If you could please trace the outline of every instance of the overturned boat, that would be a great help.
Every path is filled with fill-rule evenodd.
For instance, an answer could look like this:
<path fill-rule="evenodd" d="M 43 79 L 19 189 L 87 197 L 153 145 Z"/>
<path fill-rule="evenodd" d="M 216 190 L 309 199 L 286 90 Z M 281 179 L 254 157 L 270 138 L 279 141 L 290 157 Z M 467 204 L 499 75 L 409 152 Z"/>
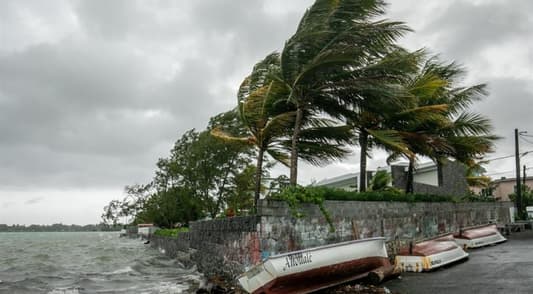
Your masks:
<path fill-rule="evenodd" d="M 454 237 L 457 243 L 465 248 L 476 248 L 493 244 L 504 242 L 508 239 L 502 236 L 495 224 L 488 224 L 479 226 L 464 228 L 460 229 L 458 233 L 454 234 Z"/>
<path fill-rule="evenodd" d="M 381 278 L 393 270 L 389 261 L 385 245 L 385 239 L 380 237 L 338 243 L 276 255 L 272 255 L 237 278 L 243 289 L 250 293 L 258 294 L 263 293 L 267 294 L 274 293 L 307 293 L 353 280 L 367 277 L 370 272 Z"/>
<path fill-rule="evenodd" d="M 397 271 L 406 272 L 416 272 L 429 271 L 460 260 L 468 258 L 468 254 L 456 243 L 452 234 L 446 234 L 414 244 L 411 242 L 408 247 L 401 250 L 395 258 L 395 266 Z"/>

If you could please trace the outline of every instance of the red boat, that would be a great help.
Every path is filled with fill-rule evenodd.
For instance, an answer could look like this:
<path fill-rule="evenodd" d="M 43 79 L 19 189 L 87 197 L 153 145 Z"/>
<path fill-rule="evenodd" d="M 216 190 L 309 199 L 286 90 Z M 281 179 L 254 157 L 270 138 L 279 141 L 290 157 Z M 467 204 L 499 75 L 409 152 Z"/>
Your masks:
<path fill-rule="evenodd" d="M 442 266 L 467 258 L 468 255 L 455 241 L 452 234 L 439 236 L 416 244 L 411 243 L 408 247 L 402 249 L 395 258 L 395 265 L 397 270 L 403 272 L 407 271 L 412 272 L 416 272 L 429 271 Z"/>
<path fill-rule="evenodd" d="M 455 241 L 465 248 L 476 248 L 493 244 L 501 243 L 506 241 L 507 239 L 501 235 L 495 224 L 489 224 L 487 225 L 476 226 L 474 227 L 462 228 L 459 232 L 454 234 Z"/>

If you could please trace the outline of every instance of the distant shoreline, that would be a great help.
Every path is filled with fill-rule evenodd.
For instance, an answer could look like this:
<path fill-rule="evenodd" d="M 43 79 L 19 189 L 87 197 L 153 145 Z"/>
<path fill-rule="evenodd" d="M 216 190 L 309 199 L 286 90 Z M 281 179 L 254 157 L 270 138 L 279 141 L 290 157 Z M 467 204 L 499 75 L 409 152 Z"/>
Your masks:
<path fill-rule="evenodd" d="M 3 232 L 98 232 L 119 231 L 122 229 L 122 225 L 107 225 L 103 224 L 91 225 L 66 225 L 62 224 L 44 225 L 31 225 L 27 226 L 23 225 L 12 225 L 0 224 L 0 233 Z"/>

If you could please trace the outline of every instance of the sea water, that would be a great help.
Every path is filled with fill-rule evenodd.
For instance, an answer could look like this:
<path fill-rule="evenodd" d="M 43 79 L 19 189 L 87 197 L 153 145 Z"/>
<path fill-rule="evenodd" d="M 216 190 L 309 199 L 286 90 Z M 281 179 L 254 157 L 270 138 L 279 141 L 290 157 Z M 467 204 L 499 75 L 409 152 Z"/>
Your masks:
<path fill-rule="evenodd" d="M 48 232 L 46 233 L 0 233 L 0 293 L 51 293 L 55 294 L 66 293 L 194 293 L 203 280 L 202 276 L 196 271 L 195 267 L 187 267 L 175 260 L 170 259 L 138 239 L 120 238 L 117 232 Z"/>

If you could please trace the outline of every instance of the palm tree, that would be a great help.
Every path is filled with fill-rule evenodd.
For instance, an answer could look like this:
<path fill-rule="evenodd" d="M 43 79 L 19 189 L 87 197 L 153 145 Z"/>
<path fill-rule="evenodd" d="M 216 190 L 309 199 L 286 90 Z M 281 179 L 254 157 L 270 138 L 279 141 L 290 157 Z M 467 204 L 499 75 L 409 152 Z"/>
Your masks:
<path fill-rule="evenodd" d="M 226 133 L 220 127 L 213 130 L 211 134 L 226 141 L 239 142 L 256 146 L 258 151 L 256 169 L 254 195 L 254 208 L 257 212 L 257 204 L 260 197 L 264 157 L 266 153 L 282 164 L 289 166 L 290 136 L 296 114 L 294 105 L 287 100 L 290 92 L 286 85 L 276 78 L 279 74 L 280 64 L 279 53 L 272 53 L 255 65 L 251 74 L 244 80 L 239 89 L 238 96 L 238 108 L 241 119 L 248 130 L 249 135 L 244 137 L 236 137 Z M 352 136 L 350 130 L 347 126 L 337 126 L 331 121 L 324 118 L 316 118 L 306 114 L 298 143 L 298 147 L 302 150 L 299 157 L 313 164 L 319 165 L 347 155 L 349 150 L 344 149 L 344 143 L 348 142 Z"/>
<path fill-rule="evenodd" d="M 415 109 L 433 109 L 433 112 L 423 112 L 423 116 L 404 117 L 400 120 L 395 119 L 396 128 L 411 151 L 415 154 L 427 156 L 437 163 L 438 169 L 439 186 L 442 182 L 442 164 L 450 157 L 470 166 L 483 157 L 484 154 L 492 150 L 494 141 L 498 138 L 491 134 L 491 126 L 490 121 L 479 114 L 468 112 L 468 108 L 473 102 L 482 98 L 486 93 L 484 84 L 467 87 L 457 87 L 456 85 L 465 70 L 453 63 L 446 64 L 440 63 L 435 56 L 426 60 L 424 64 L 420 67 L 420 71 L 410 79 L 406 86 L 413 97 L 416 97 L 417 105 Z M 413 192 L 413 176 L 415 156 L 406 156 L 409 161 L 408 177 L 406 188 L 407 193 Z M 394 151 L 389 158 L 389 161 L 402 155 Z"/>
<path fill-rule="evenodd" d="M 358 136 L 360 151 L 359 191 L 366 191 L 366 164 L 369 151 L 374 146 L 380 147 L 411 156 L 412 152 L 406 146 L 398 132 L 385 123 L 393 117 L 398 117 L 398 114 L 413 112 L 410 108 L 414 103 L 413 98 L 402 86 L 407 76 L 416 70 L 418 61 L 422 55 L 421 51 L 409 53 L 402 49 L 398 48 L 383 57 L 373 60 L 358 72 L 357 77 L 351 77 L 344 82 L 346 86 L 336 93 L 343 97 L 349 97 L 351 108 L 346 118 Z"/>
<path fill-rule="evenodd" d="M 489 119 L 477 113 L 471 112 L 468 109 L 474 102 L 482 99 L 487 93 L 485 84 L 478 84 L 471 86 L 457 86 L 466 72 L 465 69 L 453 62 L 447 64 L 439 62 L 437 58 L 435 57 L 428 59 L 423 70 L 433 72 L 441 78 L 446 81 L 446 86 L 436 95 L 429 100 L 421 102 L 427 104 L 444 104 L 448 105 L 447 116 L 450 123 L 441 125 L 441 127 L 434 130 L 439 137 L 446 141 L 451 148 L 443 150 L 436 150 L 436 161 L 438 168 L 439 185 L 442 183 L 442 164 L 449 156 L 468 166 L 472 166 L 476 160 L 481 160 L 486 153 L 492 152 L 495 140 L 500 138 L 492 134 L 492 126 Z"/>
<path fill-rule="evenodd" d="M 248 129 L 249 135 L 245 137 L 235 137 L 225 132 L 219 127 L 212 130 L 211 134 L 226 141 L 239 142 L 256 146 L 258 151 L 257 156 L 255 175 L 254 200 L 254 210 L 256 211 L 261 189 L 261 179 L 263 171 L 263 162 L 265 153 L 267 153 L 276 160 L 288 166 L 288 157 L 282 149 L 281 142 L 282 138 L 287 136 L 294 120 L 295 112 L 291 104 L 286 101 L 289 94 L 289 89 L 282 83 L 277 80 L 272 78 L 274 73 L 279 70 L 279 53 L 272 53 L 255 65 L 251 74 L 242 82 L 238 92 L 238 109 L 241 120 Z"/>
<path fill-rule="evenodd" d="M 406 26 L 399 22 L 377 21 L 372 21 L 372 18 L 383 14 L 385 3 L 380 0 L 317 0 L 306 12 L 301 20 L 296 32 L 286 43 L 281 54 L 281 74 L 279 79 L 283 81 L 290 90 L 289 100 L 294 103 L 296 110 L 291 144 L 290 169 L 290 183 L 294 186 L 297 182 L 297 170 L 299 151 L 298 146 L 305 114 L 318 116 L 326 114 L 338 119 L 349 105 L 345 99 L 350 98 L 336 95 L 334 90 L 345 87 L 344 83 L 349 77 L 357 78 L 357 74 L 367 65 L 368 60 L 373 59 L 391 51 L 395 40 L 409 30 Z M 359 80 L 359 86 L 363 87 L 373 82 Z M 352 90 L 357 90 L 356 83 L 352 83 Z"/>

